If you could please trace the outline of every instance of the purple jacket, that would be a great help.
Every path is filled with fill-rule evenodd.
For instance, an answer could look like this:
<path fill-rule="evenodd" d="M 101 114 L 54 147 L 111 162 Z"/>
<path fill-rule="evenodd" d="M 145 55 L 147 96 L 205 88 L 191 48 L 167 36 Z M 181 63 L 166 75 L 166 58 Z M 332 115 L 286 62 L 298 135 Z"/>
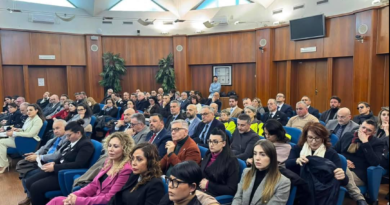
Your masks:
<path fill-rule="evenodd" d="M 101 187 L 99 180 L 99 178 L 109 171 L 111 166 L 104 170 L 102 169 L 99 173 L 90 184 L 80 190 L 73 193 L 77 196 L 76 205 L 86 205 L 103 204 L 107 204 L 114 195 L 119 191 L 120 191 L 127 181 L 129 177 L 132 172 L 132 168 L 130 163 L 126 163 L 121 171 L 116 175 L 112 178 L 108 176 L 103 182 Z"/>

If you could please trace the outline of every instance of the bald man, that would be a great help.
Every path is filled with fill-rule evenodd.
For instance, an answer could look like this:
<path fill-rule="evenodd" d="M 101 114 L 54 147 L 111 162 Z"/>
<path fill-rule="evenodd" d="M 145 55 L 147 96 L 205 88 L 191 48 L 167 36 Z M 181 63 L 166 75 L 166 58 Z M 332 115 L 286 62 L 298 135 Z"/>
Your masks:
<path fill-rule="evenodd" d="M 110 133 L 121 132 L 123 132 L 130 127 L 131 116 L 134 114 L 135 114 L 135 110 L 133 108 L 129 108 L 125 110 L 123 114 L 124 116 L 124 120 L 118 120 L 116 126 L 111 129 Z"/>
<path fill-rule="evenodd" d="M 359 129 L 359 125 L 353 121 L 352 122 L 352 117 L 350 109 L 346 108 L 342 108 L 338 110 L 337 115 L 337 119 L 328 121 L 326 128 L 329 130 L 331 134 L 335 134 L 339 139 L 339 140 L 347 133 L 354 132 Z"/>
<path fill-rule="evenodd" d="M 56 109 L 60 106 L 60 103 L 59 96 L 55 94 L 53 95 L 49 98 L 49 102 L 50 102 L 43 110 L 43 114 L 45 117 L 50 115 L 50 114 L 54 113 Z"/>
<path fill-rule="evenodd" d="M 192 104 L 191 104 L 187 106 L 186 115 L 187 119 L 186 120 L 189 124 L 189 136 L 193 137 L 192 136 L 194 135 L 195 131 L 196 128 L 201 121 L 197 116 L 197 109 L 196 105 Z"/>
<path fill-rule="evenodd" d="M 297 116 L 292 117 L 287 124 L 287 127 L 291 127 L 296 128 L 302 130 L 308 122 L 319 122 L 319 121 L 315 116 L 311 115 L 308 111 L 307 105 L 303 102 L 301 101 L 296 104 L 296 108 Z"/>
<path fill-rule="evenodd" d="M 146 101 L 145 94 L 143 92 L 139 92 L 137 96 L 136 109 L 141 111 L 144 112 L 150 105 L 149 101 L 147 99 Z"/>

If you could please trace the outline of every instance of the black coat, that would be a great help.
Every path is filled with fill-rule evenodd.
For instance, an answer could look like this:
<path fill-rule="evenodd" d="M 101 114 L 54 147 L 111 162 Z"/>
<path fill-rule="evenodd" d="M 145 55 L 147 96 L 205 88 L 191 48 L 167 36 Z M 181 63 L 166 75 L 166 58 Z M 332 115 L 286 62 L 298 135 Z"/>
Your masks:
<path fill-rule="evenodd" d="M 101 110 L 100 106 L 97 102 L 93 107 L 90 107 L 92 111 L 93 114 L 99 114 Z"/>
<path fill-rule="evenodd" d="M 376 116 L 375 117 L 371 111 L 370 114 L 366 115 L 358 115 L 353 118 L 353 121 L 358 124 L 360 125 L 363 124 L 364 121 L 369 120 L 369 119 L 374 121 L 377 122 L 378 120 Z"/>
<path fill-rule="evenodd" d="M 201 169 L 203 174 L 203 178 L 206 178 L 209 182 L 208 186 L 207 193 L 213 196 L 231 195 L 235 195 L 237 190 L 237 184 L 239 183 L 241 176 L 239 175 L 240 171 L 238 162 L 236 157 L 231 157 L 229 162 L 225 163 L 223 168 L 217 167 L 216 162 L 219 160 L 218 157 L 214 163 L 208 167 L 207 166 L 210 161 L 212 155 L 209 151 L 206 156 L 201 163 Z M 223 173 L 216 173 L 220 170 Z"/>
<path fill-rule="evenodd" d="M 274 119 L 278 121 L 284 126 L 286 126 L 288 122 L 288 118 L 286 114 L 282 112 L 278 111 L 277 111 L 273 117 L 274 118 L 270 118 L 270 113 L 268 112 L 264 114 L 262 121 L 265 123 L 269 120 L 272 119 Z"/>
<path fill-rule="evenodd" d="M 123 188 L 113 196 L 108 204 L 111 205 L 158 205 L 161 200 L 165 194 L 165 191 L 162 179 L 160 178 L 154 178 L 150 181 L 145 184 L 138 187 L 134 192 L 129 192 L 136 186 L 138 182 L 139 176 L 132 173 Z"/>
<path fill-rule="evenodd" d="M 220 100 L 216 100 L 214 103 L 216 103 L 218 106 L 218 113 L 222 108 L 222 102 Z M 214 102 L 212 102 L 212 99 L 208 99 L 206 103 L 204 104 L 206 105 L 210 105 Z"/>
<path fill-rule="evenodd" d="M 143 112 L 146 110 L 144 109 L 147 109 L 150 105 L 149 101 L 148 101 L 145 99 L 141 101 L 137 101 L 136 104 L 136 109 Z"/>
<path fill-rule="evenodd" d="M 49 104 L 49 99 L 47 99 L 42 103 L 40 102 L 44 99 L 42 98 L 43 99 L 38 99 L 36 103 L 36 104 L 40 106 L 42 110 Z"/>
<path fill-rule="evenodd" d="M 20 118 L 20 123 L 19 124 L 15 124 L 14 127 L 15 128 L 22 128 L 24 124 L 28 117 L 28 115 L 21 115 Z"/>
<path fill-rule="evenodd" d="M 174 205 L 174 202 L 173 202 L 169 200 L 169 196 L 167 193 L 167 196 L 166 194 L 160 202 L 159 205 Z M 199 200 L 198 200 L 196 196 L 186 205 L 202 205 Z"/>
<path fill-rule="evenodd" d="M 296 200 L 300 202 L 299 204 L 302 205 L 311 205 L 307 202 L 311 201 L 311 197 L 313 197 L 309 194 L 310 192 L 309 187 L 307 182 L 302 179 L 299 175 L 292 171 L 283 167 L 284 166 L 279 166 L 279 170 L 281 173 L 283 175 L 289 179 L 290 179 L 291 183 L 291 190 L 290 188 L 291 191 L 293 187 L 297 187 Z"/>
<path fill-rule="evenodd" d="M 287 116 L 291 118 L 292 116 L 293 118 L 293 110 L 291 106 L 287 104 L 283 104 L 283 105 L 280 110 L 280 112 L 282 112 L 286 114 Z"/>
<path fill-rule="evenodd" d="M 310 112 L 308 113 L 314 116 L 319 119 L 320 117 L 319 110 L 311 106 L 310 106 L 308 110 Z"/>
<path fill-rule="evenodd" d="M 311 196 L 314 196 L 308 204 L 315 205 L 324 205 L 337 204 L 340 185 L 339 181 L 336 180 L 334 176 L 334 171 L 337 167 L 333 162 L 325 158 L 313 156 L 308 156 L 309 161 L 310 162 L 304 165 L 301 171 L 301 176 L 308 184 Z"/>
<path fill-rule="evenodd" d="M 323 113 L 322 114 L 319 120 L 324 122 L 327 123 L 328 123 L 329 120 L 332 120 L 337 119 L 337 113 L 339 109 L 339 108 L 335 109 L 330 109 L 326 111 Z M 331 119 L 331 116 L 330 116 L 332 112 L 335 112 L 334 116 Z"/>
<path fill-rule="evenodd" d="M 108 111 L 104 110 L 101 110 L 99 114 L 99 116 L 109 116 L 113 118 L 117 118 L 118 114 L 118 109 L 115 107 L 112 108 L 112 109 Z"/>
<path fill-rule="evenodd" d="M 238 129 L 236 129 L 234 133 L 232 135 L 231 147 L 232 151 L 237 157 L 238 158 L 245 161 L 253 156 L 253 149 L 256 142 L 260 140 L 260 136 L 251 129 L 248 133 L 240 134 Z"/>
<path fill-rule="evenodd" d="M 209 148 L 207 141 L 208 140 L 213 129 L 217 128 L 225 132 L 226 129 L 223 123 L 222 123 L 218 120 L 214 119 L 212 122 L 210 127 L 205 135 L 205 139 L 203 140 L 201 139 L 203 130 L 205 128 L 206 124 L 202 122 L 199 123 L 195 129 L 194 135 L 190 137 L 199 145 L 204 147 Z M 228 144 L 230 144 L 229 142 Z"/>
<path fill-rule="evenodd" d="M 160 109 L 160 113 L 164 118 L 168 118 L 171 114 L 170 111 L 170 104 L 168 104 L 164 107 L 161 106 Z"/>
<path fill-rule="evenodd" d="M 189 100 L 188 99 L 183 102 L 182 100 L 180 107 L 180 108 L 182 111 L 186 111 L 186 110 L 189 104 L 190 105 L 191 104 Z"/>
<path fill-rule="evenodd" d="M 169 131 L 171 131 L 171 122 L 173 122 L 175 120 L 185 120 L 186 118 L 183 113 L 180 113 L 175 119 L 173 115 L 171 115 L 168 117 L 166 122 L 164 126 L 166 130 L 167 129 Z"/>
<path fill-rule="evenodd" d="M 18 110 L 17 110 L 13 113 L 9 113 L 9 117 L 8 117 L 6 125 L 8 126 L 13 125 L 18 125 L 22 124 L 22 113 Z"/>

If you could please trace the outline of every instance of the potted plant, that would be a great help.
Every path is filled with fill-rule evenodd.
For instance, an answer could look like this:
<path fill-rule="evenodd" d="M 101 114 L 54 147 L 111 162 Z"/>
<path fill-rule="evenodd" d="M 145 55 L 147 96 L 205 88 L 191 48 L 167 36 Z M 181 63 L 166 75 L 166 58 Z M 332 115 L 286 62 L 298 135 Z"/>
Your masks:
<path fill-rule="evenodd" d="M 175 77 L 174 68 L 172 67 L 173 63 L 173 56 L 174 55 L 170 54 L 165 58 L 161 59 L 158 64 L 159 68 L 159 69 L 155 77 L 156 78 L 156 82 L 161 85 L 165 93 L 168 93 L 170 90 L 175 89 L 176 89 L 175 82 Z"/>
<path fill-rule="evenodd" d="M 102 73 L 100 75 L 103 79 L 98 83 L 105 88 L 105 91 L 110 88 L 112 88 L 115 92 L 119 92 L 122 90 L 121 83 L 120 85 L 121 77 L 126 74 L 125 60 L 119 56 L 121 55 L 119 54 L 115 54 L 108 52 L 103 54 L 103 63 L 104 69 Z"/>

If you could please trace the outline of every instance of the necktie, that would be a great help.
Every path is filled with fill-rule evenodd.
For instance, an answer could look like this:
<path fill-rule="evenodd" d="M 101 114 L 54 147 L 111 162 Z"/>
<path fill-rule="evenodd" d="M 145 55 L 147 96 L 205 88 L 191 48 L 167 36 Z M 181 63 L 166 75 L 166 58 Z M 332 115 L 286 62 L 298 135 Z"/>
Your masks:
<path fill-rule="evenodd" d="M 62 164 L 64 160 L 64 156 L 68 153 L 71 148 L 71 144 L 70 141 L 68 145 L 62 152 L 60 162 Z"/>
<path fill-rule="evenodd" d="M 206 124 L 205 128 L 201 135 L 201 138 L 204 143 L 206 143 L 206 133 L 208 129 L 209 125 L 210 124 Z"/>
<path fill-rule="evenodd" d="M 54 142 L 52 146 L 47 153 L 48 154 L 53 154 L 55 151 L 58 145 L 61 140 L 61 139 L 59 136 L 55 142 Z"/>
<path fill-rule="evenodd" d="M 152 137 L 149 141 L 149 143 L 151 143 L 152 144 L 156 136 L 156 133 L 154 133 Z"/>
<path fill-rule="evenodd" d="M 273 118 L 273 114 L 271 113 L 269 117 L 270 117 L 271 120 Z"/>
<path fill-rule="evenodd" d="M 277 110 L 280 111 L 280 106 L 279 107 L 278 105 Z"/>
<path fill-rule="evenodd" d="M 337 130 L 336 135 L 339 139 L 341 139 L 343 130 L 342 128 L 343 127 L 339 125 L 339 129 Z"/>

